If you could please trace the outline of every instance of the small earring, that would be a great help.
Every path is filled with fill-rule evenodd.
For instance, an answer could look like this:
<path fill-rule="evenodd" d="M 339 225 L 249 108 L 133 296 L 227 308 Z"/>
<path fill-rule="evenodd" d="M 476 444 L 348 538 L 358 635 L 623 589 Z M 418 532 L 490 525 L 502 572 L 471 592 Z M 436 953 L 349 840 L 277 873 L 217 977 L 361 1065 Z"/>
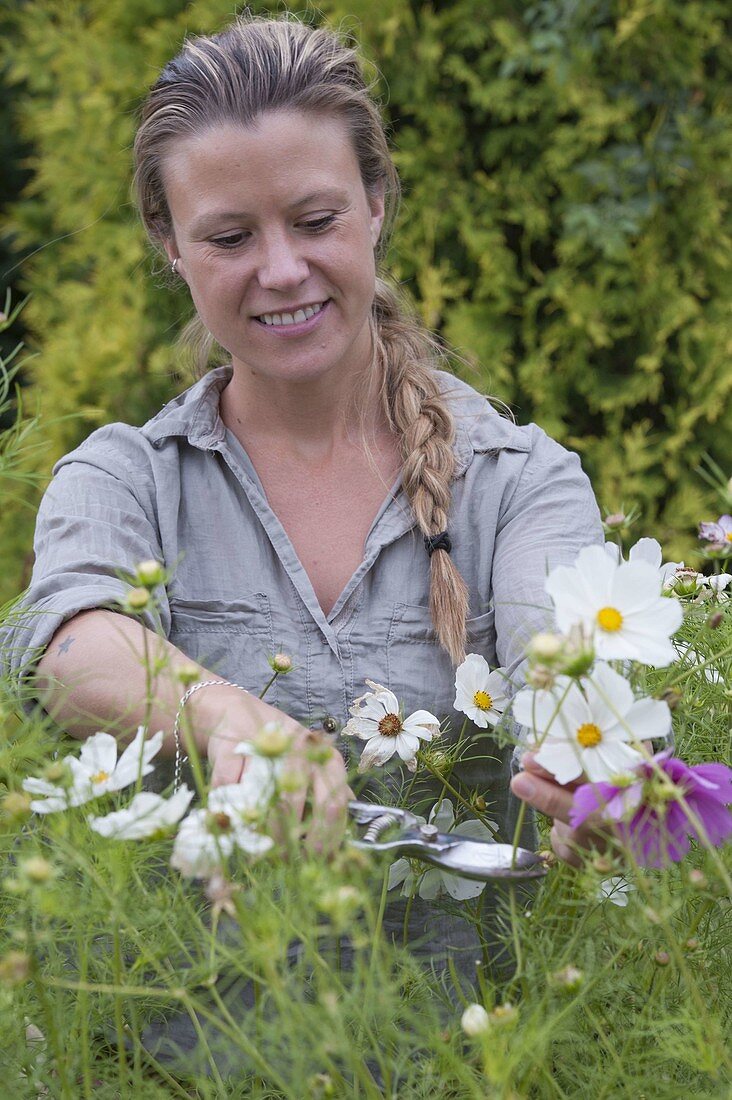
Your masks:
<path fill-rule="evenodd" d="M 171 262 L 171 270 L 174 275 L 178 275 L 177 267 L 180 257 L 178 256 Z"/>

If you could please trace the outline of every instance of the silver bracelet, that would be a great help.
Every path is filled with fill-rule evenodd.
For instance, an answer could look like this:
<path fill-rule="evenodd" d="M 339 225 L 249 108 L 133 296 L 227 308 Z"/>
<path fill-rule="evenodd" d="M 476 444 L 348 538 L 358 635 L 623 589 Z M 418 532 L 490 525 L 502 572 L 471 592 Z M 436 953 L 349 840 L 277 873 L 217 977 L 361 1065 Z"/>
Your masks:
<path fill-rule="evenodd" d="M 188 756 L 181 753 L 180 726 L 185 705 L 194 694 L 203 688 L 211 686 L 227 686 L 236 688 L 247 693 L 247 689 L 222 679 L 212 679 L 196 682 L 188 688 L 180 699 L 174 723 L 173 732 L 175 747 L 174 782 L 174 792 L 177 792 L 180 786 L 181 769 L 183 764 L 188 762 Z"/>

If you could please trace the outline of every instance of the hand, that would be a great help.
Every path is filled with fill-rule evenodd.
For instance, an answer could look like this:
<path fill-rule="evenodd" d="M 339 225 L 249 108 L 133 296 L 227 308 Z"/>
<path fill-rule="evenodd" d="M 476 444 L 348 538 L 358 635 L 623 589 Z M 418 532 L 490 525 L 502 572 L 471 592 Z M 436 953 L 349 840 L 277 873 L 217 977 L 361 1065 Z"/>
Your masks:
<path fill-rule="evenodd" d="M 554 820 L 550 836 L 552 847 L 558 857 L 572 866 L 579 867 L 582 863 L 581 850 L 592 848 L 603 850 L 612 836 L 612 828 L 606 823 L 597 823 L 589 819 L 575 830 L 569 823 L 569 815 L 575 790 L 585 780 L 579 779 L 565 785 L 558 784 L 551 774 L 537 764 L 534 756 L 527 752 L 522 758 L 523 771 L 514 776 L 511 782 L 511 790 L 517 796 Z"/>
<path fill-rule="evenodd" d="M 345 765 L 339 752 L 329 742 L 323 731 L 307 729 L 277 709 L 254 697 L 240 694 L 230 699 L 237 712 L 231 710 L 217 724 L 217 730 L 208 739 L 208 756 L 212 767 L 211 786 L 239 782 L 248 765 L 249 758 L 235 752 L 236 745 L 245 740 L 251 740 L 268 723 L 275 722 L 290 743 L 285 770 L 289 777 L 299 776 L 301 781 L 282 795 L 276 808 L 276 833 L 283 844 L 286 831 L 296 831 L 307 847 L 314 851 L 331 850 L 338 845 L 345 830 L 348 803 L 354 796 L 348 785 Z"/>

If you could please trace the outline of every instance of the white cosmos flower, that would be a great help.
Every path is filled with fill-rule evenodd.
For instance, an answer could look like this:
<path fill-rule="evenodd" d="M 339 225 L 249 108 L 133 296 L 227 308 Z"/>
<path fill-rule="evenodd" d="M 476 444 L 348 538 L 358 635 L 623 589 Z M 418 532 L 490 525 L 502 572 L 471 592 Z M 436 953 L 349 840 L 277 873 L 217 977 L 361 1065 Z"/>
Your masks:
<path fill-rule="evenodd" d="M 396 753 L 403 760 L 410 771 L 416 771 L 416 755 L 421 740 L 430 741 L 439 734 L 439 720 L 426 710 L 418 710 L 405 719 L 401 718 L 398 699 L 390 690 L 370 680 L 365 681 L 371 690 L 355 700 L 350 710 L 352 717 L 343 729 L 343 734 L 357 737 L 368 742 L 362 753 L 358 768 L 359 774 L 373 766 L 381 766 Z"/>
<path fill-rule="evenodd" d="M 629 894 L 635 887 L 622 875 L 612 877 L 601 881 L 598 887 L 598 899 L 603 901 L 607 900 L 620 907 L 627 907 L 629 899 Z"/>
<path fill-rule="evenodd" d="M 136 794 L 127 808 L 110 813 L 103 817 L 90 816 L 88 820 L 91 828 L 98 833 L 106 837 L 122 840 L 145 839 L 168 831 L 183 817 L 195 793 L 184 784 L 169 800 L 158 794 L 144 791 Z"/>
<path fill-rule="evenodd" d="M 580 551 L 573 567 L 560 566 L 551 571 L 545 583 L 545 589 L 553 600 L 557 625 L 560 631 L 567 632 L 578 622 L 591 634 L 598 657 L 605 659 L 631 659 L 647 665 L 666 666 L 678 657 L 669 638 L 682 623 L 683 611 L 678 601 L 661 596 L 660 570 L 645 560 L 615 562 L 602 546 L 589 546 Z"/>
<path fill-rule="evenodd" d="M 388 890 L 402 884 L 401 895 L 411 897 L 415 891 L 423 900 L 432 900 L 446 893 L 457 901 L 478 897 L 485 887 L 486 882 L 467 878 L 433 867 L 418 875 L 412 869 L 413 861 L 400 857 L 389 869 Z M 455 825 L 453 805 L 450 799 L 445 798 L 430 810 L 429 822 L 437 826 L 440 833 L 455 833 L 483 842 L 492 842 L 498 825 L 490 821 L 487 825 L 476 819 L 468 819 Z M 419 822 L 424 822 L 424 818 L 418 817 Z"/>
<path fill-rule="evenodd" d="M 482 728 L 495 724 L 499 721 L 508 702 L 506 691 L 505 669 L 499 669 L 492 671 L 486 660 L 479 654 L 472 653 L 467 655 L 456 671 L 455 686 L 456 693 L 454 708 L 463 713 L 475 724 Z"/>
<path fill-rule="evenodd" d="M 67 784 L 57 784 L 35 777 L 29 777 L 23 781 L 23 788 L 31 794 L 44 796 L 31 802 L 31 809 L 38 813 L 55 812 L 83 804 L 106 793 L 121 790 L 154 770 L 150 761 L 162 747 L 163 732 L 159 731 L 146 741 L 144 727 L 140 726 L 133 740 L 118 758 L 118 741 L 107 732 L 99 732 L 89 737 L 84 744 L 78 757 L 68 756 L 64 761 L 68 769 L 69 780 Z"/>
<path fill-rule="evenodd" d="M 673 562 L 664 563 L 661 545 L 656 539 L 643 537 L 631 547 L 628 553 L 628 561 L 633 562 L 644 561 L 658 570 L 662 587 L 666 586 L 672 579 L 677 570 L 684 568 L 684 562 L 677 563 Z M 618 564 L 623 560 L 617 543 L 611 542 L 605 542 L 605 552 Z"/>
<path fill-rule="evenodd" d="M 261 793 L 254 783 L 242 783 L 219 786 L 209 793 L 207 808 L 194 810 L 185 818 L 179 828 L 174 844 L 170 864 L 187 877 L 208 878 L 220 869 L 236 847 L 254 857 L 264 854 L 273 846 L 273 839 L 256 830 L 257 818 L 262 812 Z"/>
<path fill-rule="evenodd" d="M 732 574 L 724 573 L 712 575 L 704 579 L 717 595 L 722 595 L 732 582 Z"/>
<path fill-rule="evenodd" d="M 590 676 L 581 678 L 581 687 L 568 677 L 559 676 L 551 690 L 521 690 L 513 701 L 513 714 L 519 723 L 534 730 L 540 746 L 535 752 L 536 762 L 553 775 L 561 785 L 585 775 L 592 782 L 607 780 L 633 769 L 642 761 L 643 755 L 628 743 L 666 737 L 671 727 L 671 713 L 667 703 L 647 698 L 635 699 L 630 684 L 606 663 L 598 661 Z"/>

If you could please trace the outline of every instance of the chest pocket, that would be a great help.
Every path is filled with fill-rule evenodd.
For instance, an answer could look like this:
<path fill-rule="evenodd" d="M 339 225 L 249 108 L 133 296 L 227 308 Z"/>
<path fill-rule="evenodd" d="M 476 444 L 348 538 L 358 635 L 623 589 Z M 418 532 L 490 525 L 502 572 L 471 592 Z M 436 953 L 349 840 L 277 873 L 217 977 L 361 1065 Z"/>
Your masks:
<path fill-rule="evenodd" d="M 455 670 L 450 659 L 437 640 L 428 607 L 414 605 L 400 604 L 395 607 L 387 642 L 387 664 L 388 686 L 404 704 L 408 712 L 420 707 L 433 712 L 439 718 L 449 717 L 452 730 L 459 729 L 463 718 L 453 710 L 455 695 Z M 493 610 L 467 621 L 467 652 L 480 653 L 494 669 L 497 663 Z"/>
<path fill-rule="evenodd" d="M 232 601 L 210 600 L 190 600 L 170 597 L 171 627 L 169 640 L 189 657 L 223 678 L 228 679 L 258 694 L 272 675 L 267 660 L 274 652 L 273 634 L 269 599 L 265 594 L 255 593 Z"/>

